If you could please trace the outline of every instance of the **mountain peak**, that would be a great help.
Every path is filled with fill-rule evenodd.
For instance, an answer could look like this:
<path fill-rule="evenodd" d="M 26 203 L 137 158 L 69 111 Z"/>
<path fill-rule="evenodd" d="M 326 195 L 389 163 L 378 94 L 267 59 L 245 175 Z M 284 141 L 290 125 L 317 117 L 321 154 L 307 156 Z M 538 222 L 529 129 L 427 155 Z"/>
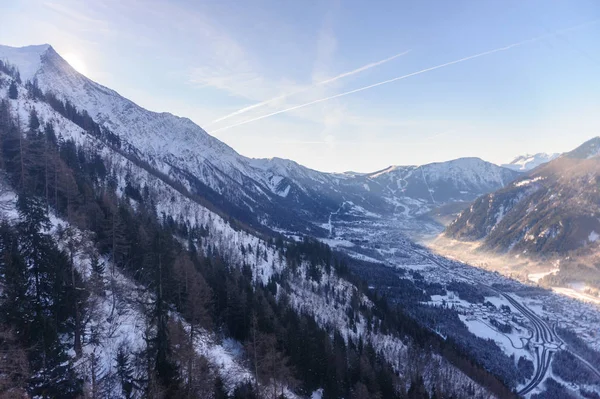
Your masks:
<path fill-rule="evenodd" d="M 541 153 L 531 154 L 527 153 L 527 154 L 520 155 L 514 158 L 510 163 L 501 165 L 502 166 L 513 170 L 522 172 L 526 172 L 535 168 L 540 165 L 551 161 L 556 158 L 561 154 L 555 153 L 550 154 L 546 153 Z"/>
<path fill-rule="evenodd" d="M 435 162 L 430 164 L 434 164 L 447 163 L 453 165 L 459 165 L 470 166 L 477 165 L 490 164 L 490 162 L 484 160 L 478 157 L 460 157 L 462 158 L 458 158 L 450 160 L 446 162 Z M 422 165 L 425 166 L 427 165 Z"/>
<path fill-rule="evenodd" d="M 55 52 L 51 45 L 47 44 L 43 44 L 39 45 L 33 45 L 21 47 L 15 47 L 0 45 L 0 60 L 7 61 L 12 65 L 18 68 L 22 79 L 24 81 L 32 79 L 42 66 L 42 57 L 50 51 Z"/>

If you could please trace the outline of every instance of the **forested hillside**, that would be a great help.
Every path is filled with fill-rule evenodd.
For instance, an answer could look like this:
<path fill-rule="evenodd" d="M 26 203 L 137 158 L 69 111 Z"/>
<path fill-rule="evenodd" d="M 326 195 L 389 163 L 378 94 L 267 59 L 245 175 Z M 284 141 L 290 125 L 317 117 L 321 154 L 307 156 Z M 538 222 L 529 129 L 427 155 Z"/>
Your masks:
<path fill-rule="evenodd" d="M 402 398 L 511 396 L 510 389 L 453 342 L 446 341 L 414 320 L 405 310 L 388 306 L 386 300 L 367 290 L 328 246 L 307 238 L 290 242 L 271 232 L 256 232 L 228 215 L 214 212 L 200 196 L 193 195 L 121 147 L 119 136 L 99 125 L 85 112 L 78 111 L 77 105 L 40 90 L 34 82 L 21 82 L 17 69 L 0 62 L 0 166 L 2 170 L 2 224 L 0 228 L 0 350 L 0 395 L 7 397 L 43 397 L 136 398 L 140 397 L 253 398 L 307 397 L 313 394 L 329 398 Z"/>
<path fill-rule="evenodd" d="M 600 282 L 598 250 L 600 226 L 600 197 L 598 193 L 598 185 L 600 181 L 600 158 L 598 154 L 600 138 L 596 137 L 557 158 L 534 169 L 504 188 L 479 198 L 454 221 L 445 231 L 445 236 L 462 241 L 479 241 L 484 249 L 493 253 L 506 253 L 548 263 L 555 262 L 560 265 L 560 270 L 543 278 L 541 282 L 551 286 L 568 286 L 573 283 L 582 282 L 594 288 L 591 293 L 597 292 Z"/>

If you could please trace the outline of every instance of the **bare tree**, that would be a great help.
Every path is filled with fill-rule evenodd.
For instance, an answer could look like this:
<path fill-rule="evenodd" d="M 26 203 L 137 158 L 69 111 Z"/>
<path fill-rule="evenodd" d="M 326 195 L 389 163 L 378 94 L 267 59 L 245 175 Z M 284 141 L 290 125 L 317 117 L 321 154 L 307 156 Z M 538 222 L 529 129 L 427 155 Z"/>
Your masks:
<path fill-rule="evenodd" d="M 83 290 L 83 287 L 79 286 L 80 281 L 77 277 L 75 266 L 78 256 L 89 251 L 86 244 L 90 242 L 89 238 L 82 232 L 76 228 L 73 224 L 69 223 L 63 231 L 62 236 L 66 243 L 66 247 L 69 258 L 71 277 L 71 283 L 75 290 Z M 74 304 L 75 308 L 75 320 L 74 343 L 74 349 L 77 357 L 82 356 L 82 333 L 83 329 L 82 320 L 82 316 L 83 304 L 76 300 Z"/>
<path fill-rule="evenodd" d="M 246 345 L 247 349 L 255 376 L 255 390 L 259 393 L 261 398 L 270 399 L 276 399 L 284 394 L 286 386 L 293 387 L 294 383 L 291 370 L 288 365 L 288 360 L 281 351 L 278 350 L 276 336 L 272 334 L 266 334 L 258 331 L 256 316 L 253 316 L 250 338 Z"/>
<path fill-rule="evenodd" d="M 86 355 L 88 376 L 90 378 L 86 388 L 85 397 L 91 399 L 100 399 L 109 396 L 110 386 L 110 376 L 102 365 L 100 356 L 96 352 L 96 347 L 90 353 Z"/>
<path fill-rule="evenodd" d="M 189 339 L 189 337 L 181 323 L 171 320 L 169 326 L 172 348 L 173 346 L 173 358 L 178 363 L 180 375 L 183 385 L 186 399 L 205 398 L 210 397 L 214 389 L 216 374 L 206 358 L 196 353 L 194 344 Z"/>
<path fill-rule="evenodd" d="M 177 286 L 177 294 L 179 305 L 182 309 L 184 316 L 189 323 L 189 333 L 187 341 L 187 345 L 193 353 L 195 339 L 197 330 L 201 327 L 208 328 L 212 322 L 209 313 L 209 309 L 212 293 L 210 288 L 200 273 L 196 270 L 194 265 L 189 256 L 186 252 L 182 252 L 177 257 L 174 263 L 175 278 Z M 195 361 L 197 360 L 196 356 L 187 356 L 187 363 L 183 366 L 187 371 L 187 378 L 188 394 L 191 392 L 191 387 L 195 386 L 197 378 L 203 378 L 195 373 L 196 366 Z"/>

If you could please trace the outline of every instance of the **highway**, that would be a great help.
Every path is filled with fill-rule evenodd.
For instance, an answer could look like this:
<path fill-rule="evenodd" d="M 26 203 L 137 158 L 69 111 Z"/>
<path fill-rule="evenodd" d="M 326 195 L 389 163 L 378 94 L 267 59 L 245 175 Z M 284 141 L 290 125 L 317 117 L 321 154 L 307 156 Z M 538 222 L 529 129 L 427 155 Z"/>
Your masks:
<path fill-rule="evenodd" d="M 594 373 L 600 377 L 600 370 L 578 354 L 569 349 L 556 332 L 554 328 L 549 326 L 547 322 L 525 305 L 521 303 L 509 294 L 489 285 L 474 280 L 469 276 L 450 268 L 437 260 L 434 256 L 411 248 L 410 251 L 425 258 L 434 264 L 446 270 L 451 273 L 482 287 L 489 289 L 497 293 L 503 297 L 526 318 L 529 320 L 533 328 L 531 337 L 526 339 L 531 347 L 533 345 L 536 361 L 536 366 L 534 374 L 532 378 L 527 385 L 520 390 L 518 394 L 524 396 L 530 393 L 543 381 L 550 368 L 553 354 L 559 350 L 565 350 L 572 354 L 576 357 Z"/>
<path fill-rule="evenodd" d="M 482 283 L 478 281 L 473 281 L 470 277 L 449 268 L 430 255 L 416 250 L 411 251 L 427 259 L 436 265 L 448 271 L 465 279 L 470 280 L 475 284 L 487 288 L 496 292 L 503 297 L 526 318 L 529 320 L 533 328 L 532 335 L 528 340 L 529 344 L 533 346 L 536 360 L 535 372 L 530 382 L 517 393 L 520 395 L 526 395 L 536 388 L 544 379 L 549 369 L 553 354 L 564 344 L 551 327 L 533 311 L 507 293 L 501 291 L 494 287 Z"/>
<path fill-rule="evenodd" d="M 529 340 L 529 344 L 534 346 L 536 358 L 536 369 L 533 377 L 527 385 L 518 392 L 521 395 L 526 395 L 538 386 L 543 380 L 551 364 L 552 356 L 562 345 L 562 343 L 551 327 L 542 319 L 530 309 L 516 300 L 511 295 L 495 290 L 498 292 L 525 317 L 529 319 L 534 329 L 533 337 Z"/>
<path fill-rule="evenodd" d="M 497 293 L 503 297 L 526 318 L 529 320 L 533 328 L 531 337 L 526 339 L 531 347 L 533 346 L 536 359 L 536 366 L 534 375 L 527 385 L 518 392 L 519 395 L 526 395 L 536 388 L 544 379 L 549 370 L 553 354 L 560 349 L 565 350 L 572 354 L 576 357 L 593 372 L 600 377 L 600 372 L 597 368 L 582 357 L 568 348 L 560 338 L 553 327 L 550 327 L 546 321 L 525 305 L 521 303 L 509 294 L 489 285 L 474 280 L 469 276 L 452 269 L 440 262 L 432 255 L 411 249 L 412 252 L 421 256 L 427 259 L 434 264 L 446 270 L 451 273 L 482 287 L 489 289 Z"/>

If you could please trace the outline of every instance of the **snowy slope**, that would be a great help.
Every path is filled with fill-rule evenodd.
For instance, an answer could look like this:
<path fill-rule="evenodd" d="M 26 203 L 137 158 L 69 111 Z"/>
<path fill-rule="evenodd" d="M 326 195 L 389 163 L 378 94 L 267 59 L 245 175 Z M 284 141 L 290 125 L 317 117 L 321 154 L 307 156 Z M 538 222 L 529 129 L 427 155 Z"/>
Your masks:
<path fill-rule="evenodd" d="M 597 248 L 596 232 L 600 230 L 600 198 L 597 187 L 600 174 L 600 137 L 596 137 L 549 162 L 541 165 L 502 189 L 479 198 L 452 223 L 445 232 L 447 236 L 462 240 L 482 240 L 487 248 L 501 252 L 526 253 L 530 256 L 548 256 L 552 254 L 566 254 L 579 249 L 585 248 L 589 250 Z M 583 256 L 585 251 L 580 251 L 576 256 Z"/>
<path fill-rule="evenodd" d="M 9 62 L 19 70 L 22 81 L 32 80 L 41 67 L 42 65 L 41 55 L 45 53 L 50 49 L 50 45 L 46 44 L 40 45 L 28 46 L 20 48 L 16 48 L 0 45 L 0 60 Z"/>
<path fill-rule="evenodd" d="M 170 216 L 179 221 L 185 221 L 191 226 L 206 226 L 208 235 L 201 245 L 215 247 L 229 263 L 236 265 L 250 265 L 257 284 L 265 284 L 272 275 L 283 273 L 285 266 L 282 257 L 274 247 L 266 241 L 246 231 L 235 228 L 222 216 L 184 195 L 167 182 L 133 162 L 125 156 L 89 134 L 56 112 L 47 104 L 27 97 L 25 87 L 19 85 L 19 97 L 15 100 L 9 100 L 12 111 L 25 123 L 31 110 L 35 109 L 42 122 L 52 121 L 63 140 L 72 139 L 87 152 L 98 153 L 109 167 L 109 174 L 116 176 L 119 194 L 123 194 L 125 187 L 125 177 L 129 174 L 138 185 L 147 187 L 151 197 L 155 199 L 156 213 Z M 407 373 L 406 364 L 400 361 L 406 354 L 406 344 L 396 336 L 369 332 L 365 326 L 366 318 L 361 314 L 356 315 L 356 328 L 351 327 L 346 313 L 339 310 L 349 308 L 350 301 L 357 288 L 332 273 L 325 276 L 321 283 L 306 282 L 306 265 L 301 265 L 297 276 L 290 278 L 288 295 L 297 311 L 311 314 L 320 325 L 337 330 L 345 337 L 354 339 L 361 338 L 372 343 L 400 373 Z M 110 320 L 107 325 L 97 326 L 101 330 L 111 331 L 110 339 L 93 346 L 86 347 L 86 353 L 96 353 L 110 369 L 116 346 L 125 339 L 134 348 L 141 344 L 143 331 L 140 313 L 130 302 L 135 302 L 135 298 L 129 297 L 123 300 L 122 317 Z M 219 366 L 231 387 L 245 380 L 251 374 L 225 345 L 207 331 L 197 343 L 197 351 Z M 284 174 L 288 177 L 306 173 L 305 178 L 312 179 L 319 176 L 310 176 L 311 172 L 297 164 L 289 169 L 290 162 L 270 162 L 266 168 L 278 176 Z M 456 384 L 457 389 L 474 383 L 442 359 L 434 359 L 446 378 Z M 109 303 L 98 297 L 98 320 L 108 320 Z M 123 276 L 117 275 L 118 284 L 126 294 L 135 291 L 133 283 Z M 337 293 L 335 301 L 316 294 L 326 290 L 333 285 Z M 258 257 L 239 249 L 248 246 L 261 249 L 263 256 Z M 84 277 L 90 274 L 86 271 L 88 260 L 82 258 L 78 263 Z M 0 98 L 7 98 L 7 87 L 0 89 Z M 373 306 L 363 297 L 366 307 Z M 54 220 L 55 224 L 65 224 L 61 221 Z M 336 175 L 325 175 L 337 180 Z"/>
<path fill-rule="evenodd" d="M 518 176 L 519 174 L 477 158 L 461 158 L 452 161 L 416 166 L 394 166 L 382 171 L 371 174 L 368 178 L 386 187 L 388 192 L 396 194 L 400 192 L 405 196 L 421 199 L 435 203 L 445 203 L 455 200 L 471 200 L 484 193 L 503 187 Z"/>
<path fill-rule="evenodd" d="M 91 316 L 85 332 L 83 346 L 84 356 L 76 361 L 76 369 L 85 381 L 89 382 L 91 358 L 98 362 L 97 369 L 108 375 L 114 375 L 116 368 L 115 360 L 119 347 L 123 345 L 131 352 L 143 351 L 146 345 L 145 337 L 147 326 L 147 309 L 142 308 L 141 303 L 150 303 L 147 290 L 133 282 L 116 268 L 111 267 L 110 259 L 100 257 L 100 260 L 111 273 L 107 273 L 101 291 L 92 291 L 88 303 Z M 198 355 L 207 359 L 224 381 L 229 392 L 242 383 L 253 380 L 253 375 L 239 352 L 233 348 L 234 344 L 229 340 L 219 339 L 215 333 L 203 329 L 196 335 L 194 348 Z M 61 218 L 51 215 L 51 233 L 61 249 L 66 250 L 66 243 L 62 234 L 67 228 L 72 229 L 83 247 L 93 248 L 92 234 L 77 229 Z M 91 253 L 99 254 L 93 249 L 89 251 L 78 251 L 74 258 L 74 264 L 86 282 L 91 278 Z M 18 214 L 16 210 L 16 197 L 9 188 L 6 194 L 8 199 L 0 210 L 0 220 L 6 219 L 14 223 L 18 221 Z M 109 384 L 108 394 L 115 398 L 121 397 L 121 384 Z M 173 312 L 170 316 L 183 324 L 184 328 L 189 327 L 181 316 Z M 298 398 L 293 393 L 287 392 L 289 398 Z M 6 189 L 6 184 L 0 181 L 0 188 Z"/>
<path fill-rule="evenodd" d="M 527 154 L 518 156 L 509 163 L 502 165 L 503 167 L 522 172 L 526 172 L 535 168 L 540 165 L 551 161 L 556 158 L 561 154 L 555 153 L 550 154 L 544 153 L 538 153 L 536 154 Z"/>

